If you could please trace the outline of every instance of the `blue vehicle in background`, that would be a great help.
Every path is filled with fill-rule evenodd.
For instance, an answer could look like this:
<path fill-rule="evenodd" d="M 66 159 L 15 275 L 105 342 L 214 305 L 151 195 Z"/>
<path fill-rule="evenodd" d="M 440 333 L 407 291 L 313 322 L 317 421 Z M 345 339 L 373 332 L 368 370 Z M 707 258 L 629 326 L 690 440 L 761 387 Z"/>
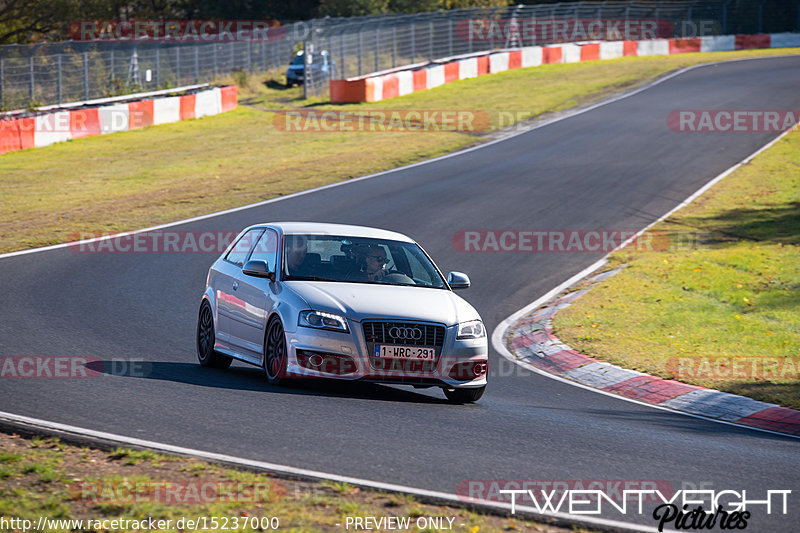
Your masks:
<path fill-rule="evenodd" d="M 311 52 L 309 65 L 312 76 L 317 77 L 323 77 L 328 80 L 336 77 L 336 63 L 329 55 L 327 51 Z M 304 83 L 305 79 L 305 56 L 304 51 L 299 51 L 290 64 L 286 72 L 286 86 L 299 85 Z"/>

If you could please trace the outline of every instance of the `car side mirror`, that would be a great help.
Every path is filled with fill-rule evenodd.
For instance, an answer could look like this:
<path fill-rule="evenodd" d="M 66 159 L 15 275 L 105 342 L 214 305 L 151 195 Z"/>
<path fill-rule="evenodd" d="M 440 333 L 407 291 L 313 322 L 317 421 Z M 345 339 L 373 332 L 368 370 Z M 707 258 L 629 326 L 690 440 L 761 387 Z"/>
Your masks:
<path fill-rule="evenodd" d="M 461 289 L 465 289 L 470 287 L 470 280 L 467 274 L 453 271 L 448 274 L 447 282 L 450 287 L 454 290 Z"/>
<path fill-rule="evenodd" d="M 262 260 L 251 260 L 244 264 L 242 271 L 246 275 L 262 278 L 267 278 L 274 282 L 275 278 L 275 273 L 270 270 L 266 261 Z"/>

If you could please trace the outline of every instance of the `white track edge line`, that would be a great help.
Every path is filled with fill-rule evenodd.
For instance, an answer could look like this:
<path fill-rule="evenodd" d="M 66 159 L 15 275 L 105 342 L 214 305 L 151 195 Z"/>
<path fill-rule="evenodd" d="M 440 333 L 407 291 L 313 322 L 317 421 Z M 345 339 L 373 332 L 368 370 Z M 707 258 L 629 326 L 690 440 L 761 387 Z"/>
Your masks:
<path fill-rule="evenodd" d="M 696 418 L 785 437 L 800 439 L 799 436 L 722 420 L 645 402 L 592 387 L 545 371 L 527 364 L 513 356 L 503 343 L 506 333 L 513 323 L 550 300 L 560 293 L 605 265 L 610 255 L 632 242 L 651 227 L 667 218 L 680 209 L 688 205 L 709 189 L 743 165 L 748 163 L 758 155 L 774 145 L 790 133 L 798 133 L 796 124 L 745 158 L 712 179 L 671 210 L 636 233 L 602 258 L 560 284 L 502 321 L 494 330 L 491 336 L 492 346 L 504 358 L 524 368 L 546 377 L 581 388 L 611 397 L 649 407 Z"/>
<path fill-rule="evenodd" d="M 797 57 L 793 54 L 729 59 L 693 65 L 668 73 L 645 85 L 628 92 L 620 94 L 575 111 L 509 134 L 500 138 L 426 160 L 359 177 L 336 182 L 318 187 L 216 212 L 140 229 L 123 232 L 87 239 L 4 253 L 0 255 L 0 259 L 82 245 L 102 240 L 110 239 L 177 226 L 263 206 L 272 203 L 336 187 L 341 186 L 432 163 L 478 150 L 535 130 L 582 114 L 595 109 L 635 95 L 691 70 L 725 63 L 791 57 Z"/>
<path fill-rule="evenodd" d="M 462 507 L 466 505 L 480 506 L 510 512 L 512 505 L 501 502 L 460 498 L 454 494 L 387 483 L 293 467 L 177 446 L 104 432 L 0 411 L 0 420 L 77 435 L 175 454 L 195 457 L 211 461 L 238 465 L 281 474 L 300 476 L 306 478 L 324 479 L 352 484 L 385 491 L 400 492 L 447 501 Z M 532 517 L 543 519 L 554 518 L 575 524 L 581 523 L 633 531 L 642 531 L 657 532 L 658 528 L 603 518 L 577 518 L 569 514 L 560 512 L 542 513 L 529 506 L 515 505 L 516 509 Z"/>

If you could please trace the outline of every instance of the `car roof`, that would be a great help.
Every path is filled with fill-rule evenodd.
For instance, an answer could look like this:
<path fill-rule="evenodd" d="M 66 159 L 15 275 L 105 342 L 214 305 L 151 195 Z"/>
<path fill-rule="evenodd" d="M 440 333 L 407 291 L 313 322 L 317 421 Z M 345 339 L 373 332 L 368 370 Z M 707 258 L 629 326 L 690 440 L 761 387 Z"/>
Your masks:
<path fill-rule="evenodd" d="M 327 234 L 356 237 L 373 238 L 410 242 L 416 242 L 407 236 L 400 233 L 382 229 L 363 226 L 339 224 L 311 222 L 268 222 L 266 223 L 254 225 L 253 227 L 268 226 L 279 229 L 281 233 L 288 235 L 299 234 L 314 234 L 323 235 Z"/>

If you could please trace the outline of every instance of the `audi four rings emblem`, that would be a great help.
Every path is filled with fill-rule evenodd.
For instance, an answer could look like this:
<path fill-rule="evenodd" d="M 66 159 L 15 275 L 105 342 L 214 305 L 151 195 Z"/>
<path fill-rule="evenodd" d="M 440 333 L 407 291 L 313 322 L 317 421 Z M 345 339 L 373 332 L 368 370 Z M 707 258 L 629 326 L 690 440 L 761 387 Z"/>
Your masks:
<path fill-rule="evenodd" d="M 423 333 L 419 328 L 405 327 L 393 327 L 389 329 L 388 334 L 392 337 L 396 339 L 415 340 L 421 340 Z"/>

